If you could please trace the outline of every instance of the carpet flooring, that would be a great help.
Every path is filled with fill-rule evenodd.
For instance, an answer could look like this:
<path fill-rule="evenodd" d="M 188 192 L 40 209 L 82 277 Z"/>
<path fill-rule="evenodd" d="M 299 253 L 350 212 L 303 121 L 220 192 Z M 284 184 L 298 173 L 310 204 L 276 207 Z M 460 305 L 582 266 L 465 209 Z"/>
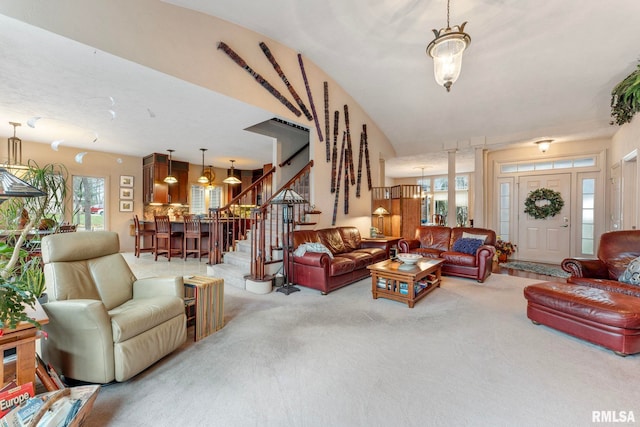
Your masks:
<path fill-rule="evenodd" d="M 483 285 L 471 280 L 444 277 L 442 285 L 411 309 L 398 302 L 371 298 L 369 278 L 324 296 L 307 288 L 288 296 L 275 292 L 259 296 L 233 287 L 225 287 L 225 327 L 196 344 L 190 338 L 180 349 L 129 381 L 103 386 L 86 424 L 90 426 L 299 426 L 303 427 L 350 426 L 580 426 L 592 425 L 592 410 L 631 411 L 640 419 L 640 356 L 619 357 L 609 351 L 542 326 L 535 326 L 527 319 L 523 288 L 538 281 L 493 273 Z"/>
<path fill-rule="evenodd" d="M 551 266 L 529 262 L 512 261 L 514 262 L 509 262 L 501 263 L 499 267 L 510 269 L 525 271 L 536 273 L 542 275 L 565 278 L 571 277 L 570 273 L 566 272 L 559 267 L 555 267 Z"/>

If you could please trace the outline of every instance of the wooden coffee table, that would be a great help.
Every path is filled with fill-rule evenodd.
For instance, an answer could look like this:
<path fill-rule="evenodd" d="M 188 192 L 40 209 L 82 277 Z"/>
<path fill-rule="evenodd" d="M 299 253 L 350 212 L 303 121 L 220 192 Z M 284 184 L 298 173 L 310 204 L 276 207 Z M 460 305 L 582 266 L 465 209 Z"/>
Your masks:
<path fill-rule="evenodd" d="M 409 308 L 413 308 L 415 303 L 440 286 L 441 278 L 441 266 L 444 260 L 438 259 L 423 258 L 413 265 L 403 263 L 399 261 L 387 260 L 376 263 L 366 267 L 371 271 L 372 283 L 372 295 L 374 299 L 381 297 L 407 303 Z"/>

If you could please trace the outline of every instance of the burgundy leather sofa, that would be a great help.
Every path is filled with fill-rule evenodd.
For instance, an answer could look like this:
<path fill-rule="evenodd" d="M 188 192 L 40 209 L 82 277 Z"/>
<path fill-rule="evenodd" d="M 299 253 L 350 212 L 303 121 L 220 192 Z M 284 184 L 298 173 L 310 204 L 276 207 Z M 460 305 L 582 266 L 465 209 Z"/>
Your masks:
<path fill-rule="evenodd" d="M 640 230 L 627 230 L 605 233 L 601 236 L 597 259 L 568 258 L 562 261 L 562 268 L 573 275 L 565 283 L 548 282 L 531 285 L 524 289 L 524 295 L 528 302 L 527 315 L 535 324 L 542 324 L 612 350 L 621 356 L 640 352 L 640 286 L 623 283 L 617 280 L 631 261 L 640 255 Z"/>
<path fill-rule="evenodd" d="M 319 290 L 324 295 L 334 290 L 369 276 L 370 272 L 366 267 L 371 264 L 387 259 L 384 242 L 372 242 L 362 241 L 359 231 L 356 227 L 337 227 L 318 230 L 297 230 L 293 232 L 293 243 L 294 254 L 289 265 L 293 270 L 293 281 L 299 285 Z M 306 251 L 303 256 L 295 256 L 295 250 L 304 243 L 320 243 L 331 251 L 333 258 L 326 253 Z"/>
<path fill-rule="evenodd" d="M 413 239 L 401 239 L 398 244 L 400 252 L 409 253 L 417 253 L 430 258 L 441 258 L 445 260 L 442 266 L 442 274 L 475 279 L 482 284 L 491 273 L 493 260 L 495 253 L 496 234 L 493 230 L 481 228 L 458 227 L 452 228 L 444 226 L 418 226 Z M 484 238 L 484 244 L 472 255 L 452 250 L 457 240 L 463 237 L 463 235 L 480 236 Z"/>

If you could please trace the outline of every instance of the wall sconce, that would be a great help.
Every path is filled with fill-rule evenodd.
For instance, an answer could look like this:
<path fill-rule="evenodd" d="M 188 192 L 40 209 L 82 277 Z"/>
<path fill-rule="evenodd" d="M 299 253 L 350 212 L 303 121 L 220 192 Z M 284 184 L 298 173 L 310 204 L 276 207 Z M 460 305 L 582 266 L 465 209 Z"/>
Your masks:
<path fill-rule="evenodd" d="M 550 145 L 553 140 L 551 139 L 548 139 L 544 140 L 536 141 L 535 144 L 537 145 L 540 152 L 544 153 L 549 149 Z"/>

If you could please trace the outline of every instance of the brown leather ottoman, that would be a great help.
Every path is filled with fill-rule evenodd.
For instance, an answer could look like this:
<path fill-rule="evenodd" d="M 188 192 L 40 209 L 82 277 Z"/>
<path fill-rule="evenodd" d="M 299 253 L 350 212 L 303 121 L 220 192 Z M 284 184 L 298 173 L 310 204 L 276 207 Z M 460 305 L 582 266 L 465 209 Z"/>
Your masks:
<path fill-rule="evenodd" d="M 552 282 L 544 282 L 528 286 L 524 290 L 524 296 L 528 300 L 527 315 L 535 324 L 542 324 L 612 350 L 617 354 L 623 356 L 640 352 L 640 298 L 615 292 L 580 285 Z"/>

